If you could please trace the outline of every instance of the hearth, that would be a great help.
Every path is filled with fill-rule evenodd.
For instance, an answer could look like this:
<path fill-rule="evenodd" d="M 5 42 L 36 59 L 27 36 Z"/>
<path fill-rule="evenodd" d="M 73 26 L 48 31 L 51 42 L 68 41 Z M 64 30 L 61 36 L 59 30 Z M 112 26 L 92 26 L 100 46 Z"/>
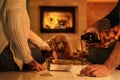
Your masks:
<path fill-rule="evenodd" d="M 43 33 L 75 33 L 75 19 L 76 21 L 75 16 L 75 11 L 76 7 L 66 6 L 40 6 L 40 17 L 41 15 L 40 20 L 40 24 L 41 22 L 40 27 L 40 32 Z"/>

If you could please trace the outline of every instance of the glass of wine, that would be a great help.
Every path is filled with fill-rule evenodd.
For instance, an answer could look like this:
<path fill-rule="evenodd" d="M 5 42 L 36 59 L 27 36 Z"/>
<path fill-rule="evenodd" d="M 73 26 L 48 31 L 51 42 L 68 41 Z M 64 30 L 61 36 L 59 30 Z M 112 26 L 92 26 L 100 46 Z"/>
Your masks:
<path fill-rule="evenodd" d="M 41 53 L 44 58 L 45 58 L 46 66 L 46 70 L 40 75 L 43 76 L 52 76 L 52 73 L 51 75 L 49 71 L 50 65 L 50 60 L 49 59 L 53 52 L 53 50 L 41 50 Z"/>
<path fill-rule="evenodd" d="M 77 48 L 78 57 L 82 58 L 81 59 L 81 71 L 83 68 L 84 62 L 86 57 L 88 56 L 88 52 L 86 44 L 83 40 L 80 39 L 78 42 L 77 46 L 76 50 Z M 82 76 L 79 74 L 77 74 L 77 76 Z"/>
<path fill-rule="evenodd" d="M 82 62 L 82 66 L 81 71 L 83 68 L 84 62 L 86 57 L 88 56 L 88 52 L 86 51 L 82 51 L 78 54 L 81 54 L 78 56 L 80 56 L 82 61 L 80 62 Z"/>

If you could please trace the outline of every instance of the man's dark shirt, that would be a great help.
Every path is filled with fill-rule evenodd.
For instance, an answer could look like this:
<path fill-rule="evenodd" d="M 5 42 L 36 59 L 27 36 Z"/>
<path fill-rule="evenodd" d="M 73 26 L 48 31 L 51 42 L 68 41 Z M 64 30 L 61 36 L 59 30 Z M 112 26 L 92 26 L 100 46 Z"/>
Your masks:
<path fill-rule="evenodd" d="M 119 0 L 116 6 L 115 7 L 105 18 L 108 18 L 111 24 L 111 27 L 113 27 L 119 23 L 120 21 L 120 0 Z"/>

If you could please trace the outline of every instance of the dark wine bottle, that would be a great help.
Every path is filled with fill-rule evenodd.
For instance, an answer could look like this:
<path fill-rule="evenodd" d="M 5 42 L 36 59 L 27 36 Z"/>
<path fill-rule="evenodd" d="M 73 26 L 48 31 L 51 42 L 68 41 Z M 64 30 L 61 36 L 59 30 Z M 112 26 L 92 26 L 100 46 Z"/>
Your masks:
<path fill-rule="evenodd" d="M 88 43 L 100 43 L 101 41 L 100 39 L 99 41 L 96 33 L 87 32 L 89 33 L 85 33 L 84 35 L 81 35 L 81 40 L 84 40 Z"/>

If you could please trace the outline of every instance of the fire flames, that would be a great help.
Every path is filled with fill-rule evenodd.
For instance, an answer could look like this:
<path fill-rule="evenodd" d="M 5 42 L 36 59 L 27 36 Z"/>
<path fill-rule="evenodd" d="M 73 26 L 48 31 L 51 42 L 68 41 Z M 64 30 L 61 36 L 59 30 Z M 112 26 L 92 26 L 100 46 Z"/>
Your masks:
<path fill-rule="evenodd" d="M 45 12 L 44 17 L 43 25 L 45 29 L 62 29 L 71 28 L 73 23 L 72 22 L 72 14 L 68 12 Z"/>

